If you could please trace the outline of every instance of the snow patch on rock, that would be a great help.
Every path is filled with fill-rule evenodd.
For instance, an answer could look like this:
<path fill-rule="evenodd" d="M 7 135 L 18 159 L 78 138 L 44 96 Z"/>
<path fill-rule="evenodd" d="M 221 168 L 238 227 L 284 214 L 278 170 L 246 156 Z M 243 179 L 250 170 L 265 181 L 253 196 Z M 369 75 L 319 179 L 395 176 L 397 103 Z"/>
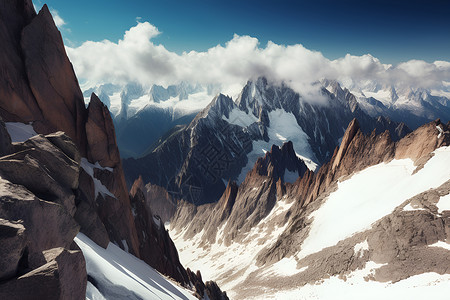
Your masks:
<path fill-rule="evenodd" d="M 356 233 L 369 229 L 374 222 L 389 214 L 398 206 L 408 199 L 431 188 L 436 188 L 447 181 L 450 176 L 450 147 L 443 147 L 434 151 L 434 156 L 425 164 L 424 168 L 413 175 L 415 169 L 414 162 L 410 159 L 395 160 L 370 167 L 354 175 L 348 180 L 338 183 L 338 190 L 331 194 L 319 209 L 310 214 L 310 219 L 314 217 L 309 234 L 302 244 L 302 249 L 298 255 L 302 258 L 328 247 L 332 246 Z M 351 218 L 342 218 L 341 215 L 351 213 Z"/>
<path fill-rule="evenodd" d="M 107 195 L 111 197 L 115 198 L 115 195 L 108 190 L 107 187 L 102 184 L 101 181 L 94 177 L 94 168 L 96 168 L 113 172 L 113 169 L 109 167 L 103 167 L 97 162 L 94 164 L 90 163 L 86 158 L 82 158 L 81 161 L 81 166 L 84 170 L 89 175 L 91 176 L 94 182 L 95 190 L 95 197 L 96 199 L 99 193 L 104 197 Z"/>

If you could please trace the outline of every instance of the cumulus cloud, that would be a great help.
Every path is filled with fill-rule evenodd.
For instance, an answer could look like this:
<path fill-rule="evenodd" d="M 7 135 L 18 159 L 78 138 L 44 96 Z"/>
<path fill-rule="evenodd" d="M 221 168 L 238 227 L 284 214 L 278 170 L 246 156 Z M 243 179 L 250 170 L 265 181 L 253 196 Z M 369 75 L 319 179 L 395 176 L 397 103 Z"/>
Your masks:
<path fill-rule="evenodd" d="M 52 14 L 53 18 L 54 21 L 57 27 L 60 28 L 67 24 L 66 23 L 63 18 L 59 15 L 58 11 L 54 9 L 50 9 L 50 13 Z"/>
<path fill-rule="evenodd" d="M 263 47 L 256 38 L 236 35 L 224 45 L 218 45 L 203 52 L 192 51 L 179 54 L 169 51 L 162 45 L 155 44 L 152 39 L 161 34 L 155 26 L 147 22 L 139 23 L 126 32 L 123 38 L 116 43 L 107 40 L 96 42 L 89 41 L 76 48 L 67 47 L 67 51 L 78 76 L 87 88 L 104 83 L 122 84 L 133 81 L 142 83 L 144 85 L 159 84 L 165 86 L 183 81 L 205 84 L 221 84 L 225 90 L 235 91 L 248 80 L 260 76 L 266 76 L 270 81 L 287 83 L 305 97 L 315 95 L 314 83 L 323 78 L 335 79 L 353 86 L 369 80 L 382 84 L 403 85 L 411 85 L 418 88 L 440 88 L 450 81 L 450 63 L 443 61 L 431 63 L 415 60 L 402 63 L 395 66 L 384 64 L 371 55 L 354 56 L 347 54 L 345 57 L 330 61 L 319 52 L 307 49 L 300 44 L 286 46 L 269 42 Z"/>

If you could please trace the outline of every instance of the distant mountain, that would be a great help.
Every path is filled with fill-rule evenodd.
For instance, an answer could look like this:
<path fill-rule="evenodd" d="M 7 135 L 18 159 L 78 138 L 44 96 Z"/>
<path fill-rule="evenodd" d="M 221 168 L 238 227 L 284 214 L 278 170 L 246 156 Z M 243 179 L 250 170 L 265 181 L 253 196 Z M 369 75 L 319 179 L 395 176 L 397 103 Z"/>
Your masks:
<path fill-rule="evenodd" d="M 144 86 L 138 83 L 129 83 L 125 85 L 105 84 L 86 89 L 83 94 L 87 103 L 91 93 L 95 92 L 110 110 L 113 117 L 119 149 L 123 158 L 142 156 L 145 151 L 163 135 L 173 127 L 179 125 L 186 125 L 190 123 L 198 112 L 208 104 L 219 88 L 212 86 L 202 86 L 197 84 L 193 85 L 183 82 L 177 85 L 171 85 L 166 88 L 158 85 Z"/>
<path fill-rule="evenodd" d="M 350 91 L 354 94 L 362 110 L 373 117 L 380 116 L 388 117 L 394 121 L 406 123 L 410 128 L 414 129 L 431 120 L 440 119 L 445 122 L 450 120 L 450 92 L 445 90 L 431 90 L 406 86 L 391 86 L 378 84 L 374 82 L 367 81 L 363 84 L 356 85 L 354 84 L 349 87 Z"/>
<path fill-rule="evenodd" d="M 235 101 L 221 94 L 215 97 L 211 103 L 196 116 L 189 126 L 174 131 L 158 144 L 151 153 L 139 159 L 127 159 L 123 161 L 126 177 L 129 184 L 141 175 L 145 183 L 163 187 L 176 198 L 199 204 L 215 202 L 220 198 L 229 180 L 234 180 L 241 183 L 258 158 L 271 149 L 274 144 L 280 146 L 285 142 L 291 141 L 296 154 L 312 170 L 329 160 L 343 135 L 348 122 L 356 117 L 360 120 L 362 129 L 369 134 L 374 128 L 378 133 L 389 129 L 394 140 L 405 135 L 410 130 L 403 124 L 399 124 L 382 118 L 374 119 L 360 109 L 355 97 L 347 90 L 343 90 L 337 82 L 333 82 L 333 90 L 321 89 L 321 95 L 327 100 L 326 104 L 308 102 L 286 85 L 273 85 L 262 77 L 255 81 L 249 81 Z M 158 211 L 161 216 L 165 213 Z"/>

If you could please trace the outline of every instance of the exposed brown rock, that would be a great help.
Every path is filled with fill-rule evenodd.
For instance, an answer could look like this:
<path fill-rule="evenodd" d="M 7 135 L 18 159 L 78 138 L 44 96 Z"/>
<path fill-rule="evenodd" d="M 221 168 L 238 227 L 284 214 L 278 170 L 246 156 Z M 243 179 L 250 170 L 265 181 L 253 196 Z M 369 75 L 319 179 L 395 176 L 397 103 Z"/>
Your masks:
<path fill-rule="evenodd" d="M 109 235 L 109 239 L 122 247 L 122 240 L 126 240 L 130 253 L 139 256 L 139 243 L 131 211 L 130 201 L 123 173 L 122 166 L 115 136 L 114 126 L 109 112 L 107 108 L 98 98 L 95 94 L 92 94 L 88 109 L 88 114 L 87 121 L 85 125 L 87 138 L 88 160 L 94 163 L 98 162 L 102 167 L 113 168 L 112 173 L 110 170 L 94 169 L 94 177 L 100 180 L 101 182 L 115 197 L 98 195 L 96 201 L 98 214 L 104 225 Z"/>
<path fill-rule="evenodd" d="M 81 227 L 79 230 L 100 246 L 106 248 L 110 242 L 107 231 L 97 212 L 98 207 L 95 201 L 95 192 L 93 179 L 82 169 L 80 170 L 79 185 L 76 201 L 77 203 L 77 209 L 74 217 Z"/>
<path fill-rule="evenodd" d="M 395 159 L 410 158 L 416 161 L 420 158 L 426 156 L 433 151 L 442 146 L 450 145 L 450 136 L 449 127 L 441 123 L 439 119 L 435 121 L 424 125 L 420 127 L 396 143 Z"/>
<path fill-rule="evenodd" d="M 0 70 L 0 101 L 0 115 L 6 121 L 18 121 L 26 123 L 37 120 L 43 121 L 43 117 L 32 92 L 29 86 L 24 63 L 22 58 L 20 42 L 22 29 L 36 16 L 31 0 L 2 0 L 0 3 L 0 40 L 0 64 L 2 67 Z"/>
<path fill-rule="evenodd" d="M 86 116 L 83 97 L 76 78 L 72 65 L 67 57 L 61 36 L 46 5 L 45 4 L 39 13 L 23 30 L 22 34 L 21 45 L 24 57 L 25 67 L 29 83 L 44 118 L 51 126 L 48 133 L 58 130 L 63 131 L 75 141 L 78 146 L 81 153 L 85 153 L 85 129 L 84 127 Z"/>
<path fill-rule="evenodd" d="M 338 166 L 348 147 L 355 135 L 359 130 L 360 128 L 358 121 L 354 118 L 349 125 L 345 133 L 341 142 L 341 144 L 337 153 L 335 157 L 334 158 L 333 164 L 332 166 L 333 170 Z"/>
<path fill-rule="evenodd" d="M 86 124 L 86 130 L 88 145 L 88 157 L 91 162 L 99 162 L 101 166 L 114 168 L 120 164 L 120 157 L 116 141 L 114 126 L 107 107 L 103 104 L 95 94 L 92 94 L 88 109 L 88 118 Z"/>

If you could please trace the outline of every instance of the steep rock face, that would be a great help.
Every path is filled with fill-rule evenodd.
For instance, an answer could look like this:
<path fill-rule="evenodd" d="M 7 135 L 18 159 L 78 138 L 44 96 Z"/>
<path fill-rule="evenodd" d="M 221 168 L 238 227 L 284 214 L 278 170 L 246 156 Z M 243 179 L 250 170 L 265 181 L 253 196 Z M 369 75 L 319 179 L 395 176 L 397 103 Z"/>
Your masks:
<path fill-rule="evenodd" d="M 134 219 L 135 221 L 140 243 L 139 248 L 141 258 L 150 265 L 164 274 L 171 277 L 184 284 L 188 284 L 189 282 L 186 272 L 179 261 L 178 254 L 176 249 L 166 230 L 159 216 L 153 214 L 150 208 L 146 205 L 144 193 L 139 187 L 139 182 L 137 181 L 130 192 L 132 208 L 135 213 Z"/>
<path fill-rule="evenodd" d="M 88 157 L 90 161 L 99 162 L 101 166 L 115 168 L 120 164 L 120 155 L 117 146 L 113 123 L 107 107 L 103 104 L 95 94 L 92 93 L 88 108 L 88 116 L 86 124 L 86 131 L 88 143 Z"/>
<path fill-rule="evenodd" d="M 0 75 L 4 80 L 0 80 L 0 113 L 3 119 L 7 121 L 20 121 L 26 123 L 33 121 L 38 121 L 42 122 L 43 117 L 32 92 L 28 84 L 28 80 L 21 54 L 21 47 L 20 42 L 22 29 L 31 22 L 36 15 L 33 6 L 32 1 L 15 0 L 11 1 L 4 0 L 0 2 L 1 7 L 0 12 L 0 38 L 2 42 L 0 46 L 0 64 L 2 67 Z"/>
<path fill-rule="evenodd" d="M 199 299 L 203 299 L 207 296 L 211 299 L 224 300 L 228 299 L 225 292 L 222 292 L 218 286 L 213 282 L 209 281 L 204 283 L 199 271 L 195 274 L 188 269 L 184 269 L 180 262 L 177 250 L 166 229 L 160 217 L 153 214 L 151 209 L 145 200 L 145 196 L 142 190 L 144 182 L 140 179 L 134 183 L 130 193 L 131 203 L 134 213 L 134 219 L 140 243 L 139 248 L 141 258 L 151 266 L 158 270 L 162 273 L 175 279 L 179 282 L 185 285 L 192 285 L 195 289 L 195 294 Z"/>
<path fill-rule="evenodd" d="M 61 37 L 46 4 L 37 16 L 30 0 L 14 1 L 0 1 L 0 35 L 7 42 L 0 45 L 2 52 L 0 60 L 6 64 L 0 73 L 0 115 L 5 121 L 32 122 L 33 128 L 40 133 L 52 133 L 45 136 L 37 135 L 22 143 L 13 143 L 2 121 L 0 124 L 0 186 L 0 213 L 3 251 L 9 252 L 0 263 L 9 265 L 0 274 L 0 298 L 15 299 L 11 291 L 21 288 L 18 298 L 33 297 L 51 299 L 84 298 L 86 290 L 86 270 L 83 256 L 73 241 L 76 234 L 80 230 L 101 246 L 106 247 L 110 241 L 134 255 L 156 265 L 161 271 L 170 270 L 170 274 L 182 284 L 189 285 L 184 269 L 177 259 L 177 252 L 163 226 L 157 230 L 152 226 L 143 227 L 134 220 L 116 141 L 113 123 L 108 110 L 93 93 L 87 110 L 70 62 L 67 57 Z M 160 244 L 141 250 L 139 245 L 151 241 L 158 236 Z M 140 205 L 139 220 L 152 220 L 152 214 L 147 218 L 145 206 Z M 166 255 L 179 264 L 163 262 Z M 136 229 L 145 230 L 139 240 Z"/>
<path fill-rule="evenodd" d="M 42 9 L 40 13 L 36 15 L 31 1 L 2 1 L 0 33 L 2 37 L 2 65 L 5 66 L 1 74 L 3 78 L 0 88 L 0 113 L 5 121 L 33 122 L 34 127 L 37 132 L 46 134 L 59 130 L 66 132 L 76 143 L 81 153 L 85 155 L 85 131 L 84 126 L 86 114 L 82 94 L 71 65 L 66 55 L 61 36 L 46 5 Z"/>
<path fill-rule="evenodd" d="M 138 243 L 138 238 L 134 226 L 130 208 L 130 202 L 123 174 L 119 152 L 116 141 L 113 122 L 107 108 L 98 98 L 95 94 L 92 94 L 90 103 L 87 110 L 88 114 L 86 125 L 86 130 L 88 150 L 88 159 L 93 162 L 98 162 L 102 168 L 94 168 L 93 177 L 98 180 L 111 192 L 114 197 L 110 195 L 96 195 L 97 211 L 109 234 L 110 239 L 120 245 L 125 240 L 131 253 L 139 256 Z M 112 168 L 107 170 L 104 168 Z"/>
<path fill-rule="evenodd" d="M 85 154 L 85 129 L 84 127 L 86 116 L 83 97 L 71 64 L 66 54 L 61 35 L 57 28 L 49 11 L 45 4 L 39 13 L 22 31 L 21 47 L 23 52 L 25 68 L 30 87 L 44 118 L 51 126 L 48 133 L 57 130 L 63 131 L 75 141 L 79 148 L 81 153 Z"/>

